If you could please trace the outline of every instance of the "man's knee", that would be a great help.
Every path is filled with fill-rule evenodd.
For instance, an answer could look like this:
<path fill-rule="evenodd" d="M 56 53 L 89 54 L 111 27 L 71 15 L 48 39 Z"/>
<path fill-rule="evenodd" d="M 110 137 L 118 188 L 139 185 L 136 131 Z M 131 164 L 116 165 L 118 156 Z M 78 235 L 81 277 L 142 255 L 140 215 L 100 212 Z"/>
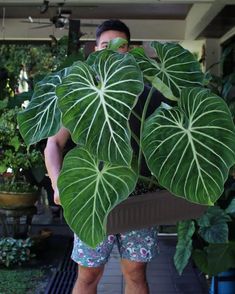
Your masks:
<path fill-rule="evenodd" d="M 130 282 L 139 284 L 146 283 L 146 268 L 147 264 L 142 262 L 135 262 L 124 260 L 122 262 L 122 270 L 125 280 Z"/>
<path fill-rule="evenodd" d="M 98 283 L 101 278 L 103 273 L 104 267 L 95 267 L 97 268 L 87 267 L 79 266 L 78 277 L 78 281 L 84 284 L 89 285 L 94 284 L 98 284 Z"/>

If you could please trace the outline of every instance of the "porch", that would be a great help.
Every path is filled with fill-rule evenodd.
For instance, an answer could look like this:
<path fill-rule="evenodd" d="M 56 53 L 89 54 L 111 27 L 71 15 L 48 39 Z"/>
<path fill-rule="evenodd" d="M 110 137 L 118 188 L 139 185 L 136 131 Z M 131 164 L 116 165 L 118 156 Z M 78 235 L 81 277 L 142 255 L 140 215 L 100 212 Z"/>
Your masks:
<path fill-rule="evenodd" d="M 208 285 L 204 275 L 200 274 L 191 262 L 185 270 L 182 276 L 179 276 L 174 266 L 173 261 L 177 237 L 173 234 L 169 234 L 159 233 L 159 255 L 157 256 L 148 264 L 147 275 L 151 294 L 204 294 L 208 293 Z M 48 252 L 45 254 L 53 258 L 53 254 L 57 260 L 57 268 L 53 275 L 50 278 L 45 290 L 45 294 L 71 294 L 72 287 L 77 273 L 77 265 L 70 259 L 70 255 L 72 244 L 73 234 L 64 222 L 64 220 L 54 218 L 52 223 L 47 225 L 37 224 L 33 224 L 33 231 L 37 231 L 44 228 L 50 229 L 53 233 L 53 234 L 47 247 Z M 117 247 L 115 246 L 108 263 L 106 266 L 105 271 L 98 288 L 98 294 L 120 294 L 124 293 L 125 282 L 120 269 L 119 260 L 119 255 Z"/>

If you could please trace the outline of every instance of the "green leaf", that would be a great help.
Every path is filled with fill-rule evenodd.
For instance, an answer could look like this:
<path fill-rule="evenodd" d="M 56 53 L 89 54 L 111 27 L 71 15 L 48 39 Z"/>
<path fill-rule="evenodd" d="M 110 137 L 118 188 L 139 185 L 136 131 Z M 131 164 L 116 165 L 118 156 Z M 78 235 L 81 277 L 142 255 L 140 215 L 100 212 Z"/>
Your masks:
<path fill-rule="evenodd" d="M 142 147 L 148 166 L 159 182 L 159 184 L 165 187 L 174 194 L 182 197 L 192 202 L 211 205 L 220 197 L 224 188 L 224 183 L 228 175 L 229 169 L 235 162 L 235 131 L 231 116 L 227 106 L 222 99 L 209 91 L 201 88 L 188 88 L 182 90 L 182 94 L 179 101 L 179 105 L 170 109 L 161 109 L 156 111 L 151 117 L 146 120 L 142 140 Z"/>
<path fill-rule="evenodd" d="M 190 220 L 190 221 L 180 221 L 177 227 L 178 231 L 178 240 L 174 257 L 174 263 L 176 268 L 180 275 L 181 275 L 186 265 L 187 265 L 192 252 L 192 237 L 195 231 L 195 227 L 194 222 Z"/>
<path fill-rule="evenodd" d="M 224 243 L 228 242 L 228 227 L 227 223 L 217 223 L 219 224 L 214 224 L 210 227 L 206 227 L 200 228 L 199 233 L 204 240 L 208 242 L 215 243 Z"/>
<path fill-rule="evenodd" d="M 226 209 L 226 211 L 225 209 L 226 213 L 230 214 L 234 216 L 235 216 L 235 198 L 233 198 L 229 205 Z"/>
<path fill-rule="evenodd" d="M 211 243 L 224 243 L 228 242 L 228 226 L 227 222 L 232 220 L 231 219 L 222 209 L 217 206 L 213 206 L 215 207 L 209 207 L 207 211 L 201 218 L 197 220 L 198 224 L 200 227 L 198 232 L 199 234 L 206 242 Z"/>
<path fill-rule="evenodd" d="M 7 168 L 7 166 L 5 164 L 1 163 L 0 164 L 0 174 L 6 172 Z"/>
<path fill-rule="evenodd" d="M 18 151 L 19 148 L 21 143 L 20 142 L 18 135 L 13 137 L 12 137 L 9 143 L 9 144 L 15 148 L 15 151 Z"/>
<path fill-rule="evenodd" d="M 230 243 L 220 244 L 209 244 L 209 246 L 205 248 L 203 253 L 196 249 L 194 253 L 193 251 L 193 258 L 198 268 L 204 272 L 212 276 L 224 271 L 225 271 L 231 268 L 234 268 L 235 264 L 235 242 L 228 242 Z"/>
<path fill-rule="evenodd" d="M 208 255 L 206 250 L 202 250 L 197 249 L 193 250 L 192 256 L 193 260 L 200 271 L 206 274 L 208 274 L 209 269 L 208 268 Z"/>
<path fill-rule="evenodd" d="M 192 248 L 192 240 L 188 240 L 186 243 L 186 241 L 178 242 L 177 244 L 176 251 L 174 257 L 174 263 L 177 270 L 180 275 L 181 275 L 184 269 L 188 263 L 190 256 L 191 258 Z"/>
<path fill-rule="evenodd" d="M 194 221 L 190 220 L 188 221 L 180 221 L 177 226 L 178 241 L 186 241 L 190 240 L 195 231 L 195 228 Z"/>
<path fill-rule="evenodd" d="M 126 166 L 119 166 L 99 161 L 83 148 L 75 148 L 67 154 L 64 160 L 63 167 L 58 182 L 58 186 L 60 193 L 60 197 L 63 208 L 66 221 L 73 231 L 87 244 L 92 247 L 96 246 L 106 237 L 106 226 L 107 216 L 111 209 L 126 198 L 134 190 L 137 180 L 137 176 L 132 169 Z"/>
<path fill-rule="evenodd" d="M 228 242 L 228 226 L 227 222 L 232 220 L 231 219 L 224 211 L 217 206 L 213 206 L 215 207 L 209 207 L 207 211 L 202 217 L 197 220 L 198 224 L 200 227 L 198 232 L 201 237 L 206 241 L 209 243 L 224 243 Z"/>
<path fill-rule="evenodd" d="M 172 92 L 172 91 L 159 77 L 155 76 L 152 80 L 152 84 L 154 87 L 158 89 L 158 91 L 159 91 L 164 94 L 164 96 L 171 100 L 177 100 L 177 99 Z"/>
<path fill-rule="evenodd" d="M 194 87 L 202 85 L 204 75 L 203 74 L 200 68 L 200 64 L 195 58 L 192 53 L 182 47 L 178 44 L 168 43 L 162 43 L 156 41 L 152 42 L 152 46 L 155 50 L 157 54 L 157 61 L 152 59 L 147 56 L 142 48 L 136 48 L 131 51 L 138 63 L 140 67 L 144 74 L 144 77 L 153 84 L 154 87 L 160 91 L 163 95 L 169 99 L 173 100 L 177 100 L 180 96 L 181 90 L 186 87 Z"/>
<path fill-rule="evenodd" d="M 0 110 L 5 109 L 7 107 L 8 103 L 8 99 L 3 99 L 5 100 L 0 100 Z"/>
<path fill-rule="evenodd" d="M 90 152 L 101 160 L 108 161 L 115 163 L 129 165 L 132 157 L 132 151 L 130 143 L 130 131 L 128 122 L 131 112 L 137 101 L 137 96 L 142 92 L 143 88 L 142 74 L 139 69 L 134 59 L 131 55 L 118 53 L 107 50 L 102 50 L 96 57 L 92 67 L 85 63 L 79 62 L 74 65 L 69 75 L 63 81 L 62 85 L 58 86 L 57 93 L 59 100 L 59 107 L 62 113 L 62 117 L 63 125 L 70 130 L 73 141 L 86 147 Z"/>
<path fill-rule="evenodd" d="M 86 61 L 86 64 L 90 66 L 93 66 L 95 63 L 95 61 L 98 55 L 99 56 L 101 53 L 101 51 L 95 51 L 90 54 L 89 55 Z"/>
<path fill-rule="evenodd" d="M 115 51 L 116 51 L 121 47 L 124 45 L 128 44 L 128 41 L 125 39 L 121 38 L 117 37 L 119 38 L 115 38 L 111 40 L 110 41 L 108 44 L 108 49 Z"/>
<path fill-rule="evenodd" d="M 69 68 L 64 69 L 64 70 L 48 75 L 42 80 L 36 84 L 33 96 L 27 108 L 18 114 L 17 120 L 18 120 L 20 132 L 25 141 L 28 146 L 50 136 L 52 136 L 57 133 L 61 126 L 61 114 L 57 104 L 58 97 L 56 95 L 56 86 L 62 82 L 62 78 L 68 74 Z"/>

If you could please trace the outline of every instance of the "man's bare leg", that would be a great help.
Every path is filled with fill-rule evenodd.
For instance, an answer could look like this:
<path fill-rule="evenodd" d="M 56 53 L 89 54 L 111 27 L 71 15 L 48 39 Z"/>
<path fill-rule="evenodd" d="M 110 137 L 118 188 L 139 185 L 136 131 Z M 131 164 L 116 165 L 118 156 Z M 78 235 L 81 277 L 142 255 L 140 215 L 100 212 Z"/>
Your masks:
<path fill-rule="evenodd" d="M 78 272 L 78 276 L 73 289 L 72 294 L 96 294 L 97 292 L 97 287 L 100 280 L 102 276 L 104 270 L 104 266 L 100 267 L 87 267 L 79 266 Z"/>
<path fill-rule="evenodd" d="M 121 265 L 122 267 L 122 271 L 125 279 L 126 285 L 125 290 L 125 294 L 148 294 L 149 290 L 146 275 L 146 269 L 147 263 L 131 261 L 126 259 L 122 259 Z"/>

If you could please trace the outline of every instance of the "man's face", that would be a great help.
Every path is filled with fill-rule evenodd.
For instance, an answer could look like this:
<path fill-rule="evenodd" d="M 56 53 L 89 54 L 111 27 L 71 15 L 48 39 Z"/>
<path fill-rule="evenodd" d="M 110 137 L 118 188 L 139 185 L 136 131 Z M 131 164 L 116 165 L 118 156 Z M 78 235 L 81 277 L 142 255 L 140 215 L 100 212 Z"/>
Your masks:
<path fill-rule="evenodd" d="M 111 40 L 119 37 L 127 40 L 127 37 L 125 33 L 113 30 L 110 30 L 103 32 L 100 37 L 96 47 L 95 46 L 95 51 L 100 50 L 101 50 L 107 47 L 108 44 Z M 128 44 L 126 44 L 122 46 L 118 49 L 118 52 L 123 53 L 127 52 L 128 50 Z"/>

